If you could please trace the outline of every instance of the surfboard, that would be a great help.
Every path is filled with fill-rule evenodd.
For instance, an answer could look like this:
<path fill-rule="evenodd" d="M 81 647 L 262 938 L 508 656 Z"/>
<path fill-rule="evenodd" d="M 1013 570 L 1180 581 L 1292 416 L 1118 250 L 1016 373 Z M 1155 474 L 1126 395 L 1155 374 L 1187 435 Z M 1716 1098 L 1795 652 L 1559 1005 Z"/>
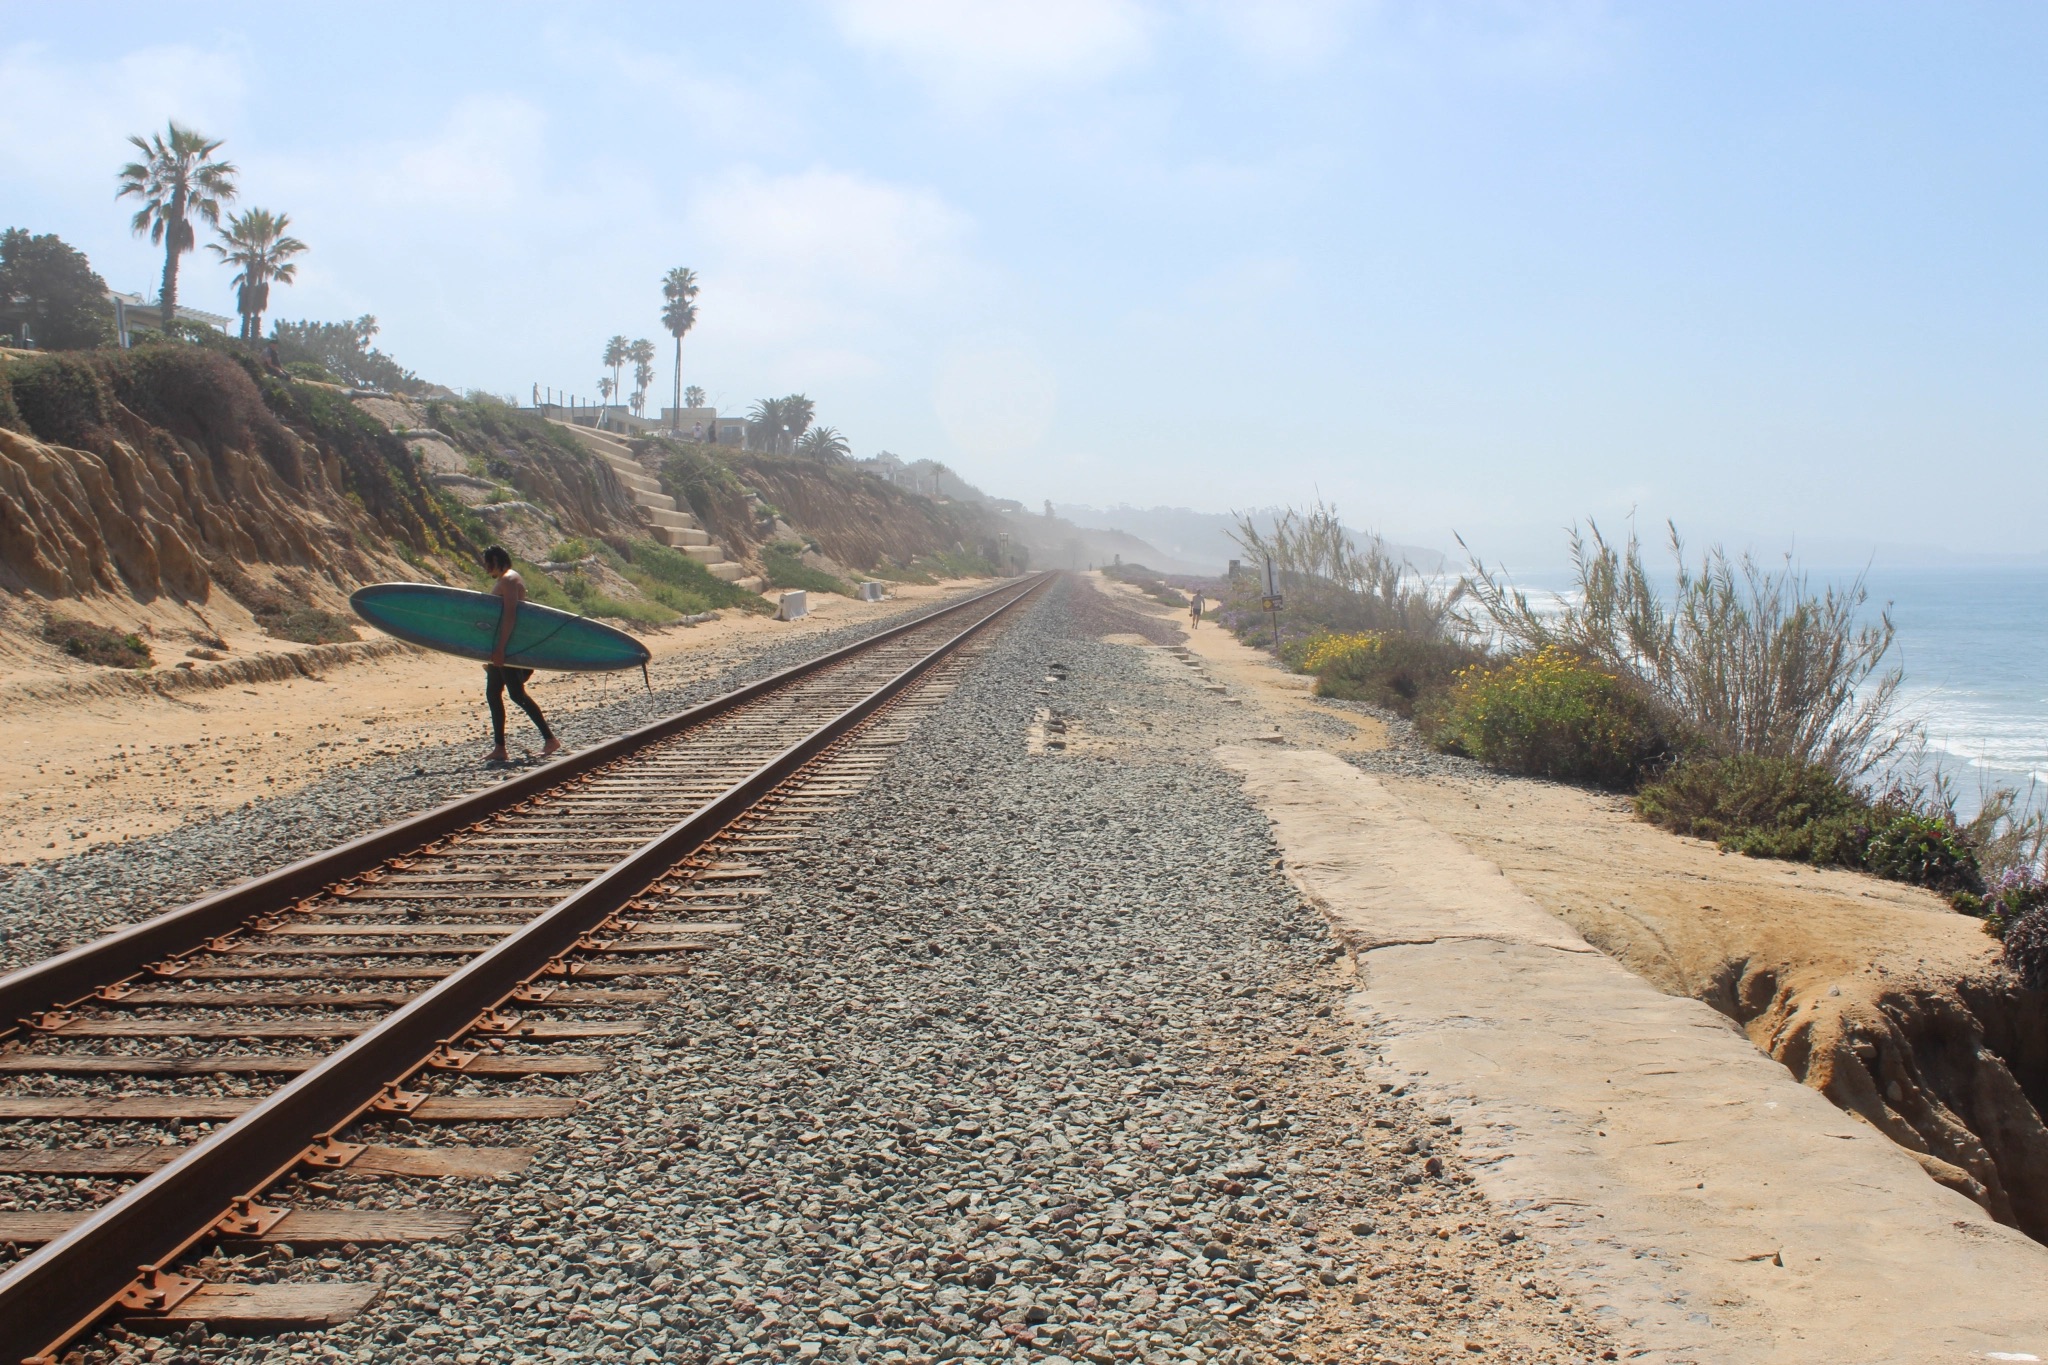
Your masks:
<path fill-rule="evenodd" d="M 502 600 L 490 594 L 432 584 L 387 582 L 358 589 L 349 600 L 359 617 L 388 635 L 444 653 L 489 662 L 501 620 Z M 520 605 L 505 656 L 507 666 L 564 671 L 609 671 L 643 667 L 652 656 L 644 644 L 621 630 L 575 615 L 528 601 Z"/>

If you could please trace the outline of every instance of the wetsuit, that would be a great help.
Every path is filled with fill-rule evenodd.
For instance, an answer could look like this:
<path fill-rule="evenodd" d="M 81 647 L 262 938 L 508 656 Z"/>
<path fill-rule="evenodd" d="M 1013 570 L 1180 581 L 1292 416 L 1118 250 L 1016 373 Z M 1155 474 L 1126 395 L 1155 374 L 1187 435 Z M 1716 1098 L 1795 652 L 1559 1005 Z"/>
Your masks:
<path fill-rule="evenodd" d="M 508 692 L 512 699 L 529 717 L 537 727 L 544 741 L 550 741 L 554 737 L 538 705 L 525 691 L 524 684 L 532 675 L 534 670 L 486 663 L 487 701 L 492 719 L 497 746 L 502 749 L 506 743 L 505 728 L 507 715 L 503 699 Z"/>

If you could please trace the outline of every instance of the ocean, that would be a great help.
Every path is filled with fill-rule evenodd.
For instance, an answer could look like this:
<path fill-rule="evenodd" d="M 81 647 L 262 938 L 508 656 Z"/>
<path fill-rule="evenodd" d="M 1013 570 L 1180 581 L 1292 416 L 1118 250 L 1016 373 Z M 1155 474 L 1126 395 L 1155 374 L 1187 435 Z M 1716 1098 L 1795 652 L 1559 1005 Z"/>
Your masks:
<path fill-rule="evenodd" d="M 1873 569 L 1868 576 L 1873 607 L 1888 602 L 1897 632 L 1897 662 L 1905 672 L 1901 696 L 1904 713 L 1922 724 L 1969 807 L 1980 786 L 2014 786 L 2023 792 L 2048 780 L 2048 568 Z"/>

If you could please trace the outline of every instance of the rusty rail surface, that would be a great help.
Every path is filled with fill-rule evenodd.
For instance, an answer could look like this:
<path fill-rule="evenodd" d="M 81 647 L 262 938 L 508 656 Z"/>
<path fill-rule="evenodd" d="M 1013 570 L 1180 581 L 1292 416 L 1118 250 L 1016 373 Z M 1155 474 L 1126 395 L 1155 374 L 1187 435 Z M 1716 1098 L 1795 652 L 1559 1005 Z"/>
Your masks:
<path fill-rule="evenodd" d="M 224 1124 L 0 1276 L 0 1358 L 42 1363 L 114 1310 L 148 1305 L 156 1285 L 178 1283 L 161 1271 L 216 1231 L 223 1213 L 284 1177 L 349 1124 L 377 1112 L 404 1112 L 404 1083 L 427 1066 L 436 1048 L 465 1034 L 538 975 L 562 971 L 564 958 L 688 855 L 880 710 L 994 621 L 1044 588 L 1049 574 L 976 594 L 485 791 L 467 796 L 0 979 L 1 1018 L 16 1019 L 86 998 L 142 974 L 163 958 L 201 950 L 209 941 L 573 779 L 882 644 L 957 615 L 968 620 L 936 647 L 638 849 L 380 1020 L 238 1117 Z"/>

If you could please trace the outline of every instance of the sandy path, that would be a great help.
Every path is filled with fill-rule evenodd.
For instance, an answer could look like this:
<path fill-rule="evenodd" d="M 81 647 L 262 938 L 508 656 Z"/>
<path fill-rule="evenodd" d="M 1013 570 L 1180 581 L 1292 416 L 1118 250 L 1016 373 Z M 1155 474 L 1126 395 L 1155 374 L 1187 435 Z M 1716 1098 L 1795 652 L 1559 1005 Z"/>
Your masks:
<path fill-rule="evenodd" d="M 0 718 L 0 862 L 32 862 L 153 833 L 305 785 L 330 771 L 365 759 L 469 740 L 486 749 L 490 738 L 479 664 L 411 649 L 301 677 L 179 692 L 14 701 Z M 760 646 L 896 613 L 982 584 L 953 583 L 934 586 L 898 585 L 889 601 L 874 604 L 814 593 L 812 616 L 790 624 L 731 612 L 712 622 L 644 635 L 654 657 L 649 676 L 658 688 L 722 669 Z M 547 713 L 565 715 L 641 688 L 639 676 L 542 674 L 528 688 Z M 515 710 L 510 731 L 514 748 L 538 746 L 529 725 Z"/>

